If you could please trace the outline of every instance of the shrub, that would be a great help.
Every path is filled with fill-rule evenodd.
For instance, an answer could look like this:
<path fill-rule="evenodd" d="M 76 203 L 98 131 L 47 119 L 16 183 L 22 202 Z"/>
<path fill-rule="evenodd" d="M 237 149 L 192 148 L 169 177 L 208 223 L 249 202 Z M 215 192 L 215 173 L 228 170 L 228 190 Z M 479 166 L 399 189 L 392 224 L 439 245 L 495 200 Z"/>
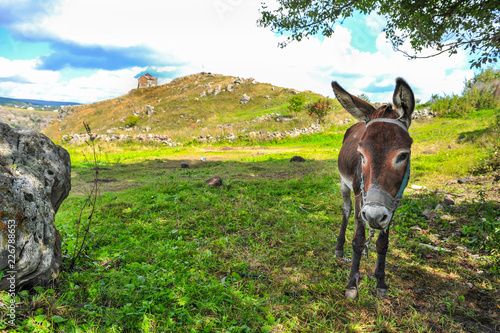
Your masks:
<path fill-rule="evenodd" d="M 485 70 L 484 70 L 473 78 L 465 82 L 465 86 L 461 96 L 453 94 L 454 95 L 441 97 L 437 95 L 433 95 L 430 101 L 432 105 L 432 109 L 441 116 L 447 115 L 450 116 L 461 116 L 474 111 L 484 109 L 500 106 L 500 99 L 495 97 L 495 90 L 500 84 L 500 70 L 495 70 L 490 68 Z"/>
<path fill-rule="evenodd" d="M 300 95 L 296 95 L 292 97 L 291 97 L 289 101 L 290 105 L 289 106 L 290 111 L 294 112 L 298 112 L 302 110 L 304 107 L 306 100 L 304 96 Z"/>
<path fill-rule="evenodd" d="M 126 118 L 125 123 L 125 125 L 129 127 L 133 127 L 136 126 L 138 121 L 139 121 L 139 117 L 135 115 L 130 115 Z"/>
<path fill-rule="evenodd" d="M 320 98 L 319 100 L 309 106 L 308 113 L 309 115 L 313 117 L 317 117 L 320 123 L 322 123 L 327 114 L 332 110 L 332 100 L 328 98 Z"/>

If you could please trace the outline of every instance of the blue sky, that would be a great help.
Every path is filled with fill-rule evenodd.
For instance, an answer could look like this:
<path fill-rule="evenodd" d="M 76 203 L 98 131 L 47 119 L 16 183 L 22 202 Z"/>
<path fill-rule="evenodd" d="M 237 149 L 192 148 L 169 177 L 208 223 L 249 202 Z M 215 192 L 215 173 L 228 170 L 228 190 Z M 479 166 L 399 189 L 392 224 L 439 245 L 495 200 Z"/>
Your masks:
<path fill-rule="evenodd" d="M 276 46 L 283 38 L 256 25 L 261 0 L 194 0 L 179 2 L 155 0 L 136 1 L 126 0 L 45 0 L 0 0 L 0 97 L 55 100 L 88 103 L 121 96 L 137 86 L 137 76 L 148 71 L 159 77 L 160 84 L 168 82 L 176 77 L 203 71 L 246 77 L 253 77 L 258 81 L 301 90 L 310 90 L 333 97 L 329 82 L 336 80 L 349 91 L 356 94 L 366 93 L 373 101 L 390 102 L 396 76 L 402 76 L 408 80 L 418 98 L 425 101 L 434 93 L 443 94 L 460 93 L 465 79 L 474 76 L 468 65 L 469 56 L 464 51 L 450 57 L 446 55 L 423 60 L 408 60 L 400 53 L 395 53 L 382 32 L 386 20 L 375 15 L 358 15 L 339 24 L 332 38 L 311 38 L 300 43 L 294 42 L 283 50 Z"/>

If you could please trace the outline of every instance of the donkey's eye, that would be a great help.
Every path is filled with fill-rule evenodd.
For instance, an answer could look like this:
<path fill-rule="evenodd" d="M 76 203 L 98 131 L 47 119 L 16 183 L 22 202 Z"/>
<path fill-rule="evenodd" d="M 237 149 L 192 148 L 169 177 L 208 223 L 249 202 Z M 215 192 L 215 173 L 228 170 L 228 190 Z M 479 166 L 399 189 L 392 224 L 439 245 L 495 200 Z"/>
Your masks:
<path fill-rule="evenodd" d="M 399 155 L 397 158 L 397 163 L 400 163 L 404 161 L 408 158 L 409 154 L 410 153 L 405 152 L 400 154 Z"/>

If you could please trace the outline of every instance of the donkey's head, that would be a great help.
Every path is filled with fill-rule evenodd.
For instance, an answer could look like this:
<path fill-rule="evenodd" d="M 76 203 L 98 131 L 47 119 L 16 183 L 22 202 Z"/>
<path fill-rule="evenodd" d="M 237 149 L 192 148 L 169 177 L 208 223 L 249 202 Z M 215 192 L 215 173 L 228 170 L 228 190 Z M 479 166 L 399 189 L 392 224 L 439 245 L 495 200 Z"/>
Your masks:
<path fill-rule="evenodd" d="M 360 133 L 361 137 L 357 146 L 357 157 L 353 151 L 352 158 L 359 158 L 358 174 L 361 178 L 361 192 L 363 196 L 363 205 L 361 211 L 361 219 L 375 229 L 387 230 L 392 219 L 393 214 L 398 205 L 403 192 L 408 182 L 410 167 L 410 151 L 412 140 L 408 132 L 411 121 L 411 115 L 414 110 L 415 102 L 413 92 L 404 79 L 397 77 L 393 100 L 393 104 L 384 105 L 376 109 L 371 105 L 363 100 L 346 92 L 337 82 L 332 82 L 333 89 L 338 100 L 347 111 L 359 120 L 365 122 L 366 126 Z M 355 188 L 355 192 L 359 193 Z"/>

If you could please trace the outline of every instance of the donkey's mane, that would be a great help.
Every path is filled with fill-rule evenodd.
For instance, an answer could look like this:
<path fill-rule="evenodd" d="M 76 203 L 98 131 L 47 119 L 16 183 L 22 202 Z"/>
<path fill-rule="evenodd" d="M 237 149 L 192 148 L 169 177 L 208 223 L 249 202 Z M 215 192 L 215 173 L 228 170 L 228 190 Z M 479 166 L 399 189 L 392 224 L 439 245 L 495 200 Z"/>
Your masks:
<path fill-rule="evenodd" d="M 393 108 L 391 104 L 387 104 L 380 107 L 375 111 L 373 113 L 371 116 L 370 120 L 372 120 L 378 118 L 389 118 L 396 119 L 400 116 L 399 115 Z"/>

